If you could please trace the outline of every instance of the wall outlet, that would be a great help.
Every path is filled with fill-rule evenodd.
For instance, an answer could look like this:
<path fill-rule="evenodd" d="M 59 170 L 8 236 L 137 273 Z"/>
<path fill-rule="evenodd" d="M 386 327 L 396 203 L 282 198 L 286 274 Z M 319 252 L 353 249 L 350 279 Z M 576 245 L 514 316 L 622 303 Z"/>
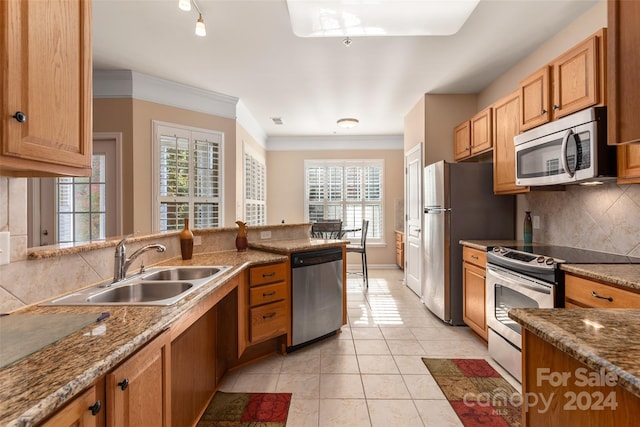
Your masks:
<path fill-rule="evenodd" d="M 271 237 L 271 231 L 267 230 L 268 231 L 261 231 L 260 234 L 260 239 L 270 239 Z"/>
<path fill-rule="evenodd" d="M 202 244 L 202 237 L 200 236 L 194 236 L 193 241 L 194 246 L 198 246 Z"/>
<path fill-rule="evenodd" d="M 535 214 L 532 218 L 532 223 L 533 229 L 540 229 L 540 216 L 535 216 Z"/>

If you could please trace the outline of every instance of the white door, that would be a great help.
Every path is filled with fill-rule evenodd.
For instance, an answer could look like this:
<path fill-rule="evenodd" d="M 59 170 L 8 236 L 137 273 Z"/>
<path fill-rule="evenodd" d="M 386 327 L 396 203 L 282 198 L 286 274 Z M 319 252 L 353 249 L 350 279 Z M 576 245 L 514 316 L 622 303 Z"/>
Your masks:
<path fill-rule="evenodd" d="M 423 148 L 421 143 L 410 150 L 405 156 L 405 171 L 406 175 L 405 184 L 405 209 L 406 214 L 405 231 L 405 281 L 408 287 L 421 298 L 422 270 L 423 252 L 421 235 L 422 229 L 422 156 Z"/>

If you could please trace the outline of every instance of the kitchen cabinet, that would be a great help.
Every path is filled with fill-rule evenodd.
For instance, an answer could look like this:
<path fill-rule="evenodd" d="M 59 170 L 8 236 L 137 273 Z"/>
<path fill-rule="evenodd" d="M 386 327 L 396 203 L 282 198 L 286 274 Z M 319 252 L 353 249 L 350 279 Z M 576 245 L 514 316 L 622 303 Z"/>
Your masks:
<path fill-rule="evenodd" d="M 459 161 L 466 160 L 480 154 L 490 151 L 493 145 L 492 134 L 492 108 L 490 106 L 474 115 L 471 119 L 464 122 L 454 128 L 454 160 Z"/>
<path fill-rule="evenodd" d="M 395 231 L 396 239 L 396 263 L 400 269 L 404 270 L 404 233 L 399 231 Z"/>
<path fill-rule="evenodd" d="M 171 426 L 171 389 L 170 370 L 171 366 L 170 333 L 166 331 L 153 340 L 132 356 L 106 375 L 106 427 L 121 427 L 149 425 L 167 427 Z"/>
<path fill-rule="evenodd" d="M 602 29 L 595 34 L 566 52 L 554 60 L 523 80 L 520 85 L 521 116 L 520 129 L 524 131 L 583 109 L 595 105 L 604 105 L 606 101 L 606 91 L 605 72 L 606 58 L 605 52 L 606 40 L 606 29 Z"/>
<path fill-rule="evenodd" d="M 529 400 L 530 406 L 522 405 L 523 426 L 627 426 L 636 425 L 640 415 L 640 399 L 611 379 L 612 377 L 605 377 L 603 372 L 596 372 L 568 354 L 523 328 L 522 345 L 523 365 L 522 396 L 536 396 L 536 402 Z"/>
<path fill-rule="evenodd" d="M 494 189 L 494 194 L 512 194 L 528 192 L 530 187 L 516 186 L 515 161 L 515 154 L 514 137 L 520 133 L 520 99 L 519 92 L 516 91 L 503 98 L 493 104 L 493 167 Z"/>
<path fill-rule="evenodd" d="M 99 385 L 94 384 L 81 394 L 76 397 L 64 407 L 40 426 L 45 427 L 74 426 L 81 427 L 99 427 L 104 425 L 104 398 L 101 398 L 100 386 L 105 387 L 101 382 Z"/>
<path fill-rule="evenodd" d="M 486 286 L 485 282 L 486 256 L 486 252 L 473 248 L 467 246 L 463 246 L 463 320 L 469 327 L 483 339 L 487 341 L 488 333 L 486 319 Z"/>
<path fill-rule="evenodd" d="M 637 73 L 640 68 L 640 29 L 637 24 L 640 20 L 640 2 L 632 1 L 608 0 L 607 5 L 608 10 L 607 69 L 608 143 L 612 145 L 633 142 L 640 142 L 640 105 L 638 101 L 640 97 L 640 80 Z"/>
<path fill-rule="evenodd" d="M 0 3 L 0 43 L 3 65 L 0 69 L 0 78 L 3 87 L 0 106 L 1 128 L 0 174 L 12 176 L 54 176 L 61 175 L 90 176 L 92 155 L 92 90 L 91 1 L 37 1 L 15 0 Z"/>
<path fill-rule="evenodd" d="M 287 262 L 263 265 L 249 268 L 248 291 L 243 305 L 246 318 L 246 327 L 242 339 L 246 340 L 247 347 L 282 335 L 290 336 L 290 270 Z"/>
<path fill-rule="evenodd" d="M 618 160 L 617 158 L 618 166 L 618 178 L 617 180 L 618 184 L 640 184 L 640 143 L 636 143 L 632 144 L 619 145 L 617 148 Z"/>
<path fill-rule="evenodd" d="M 565 274 L 565 308 L 575 307 L 596 308 L 640 308 L 640 293 L 624 290 L 608 284 L 570 274 Z"/>

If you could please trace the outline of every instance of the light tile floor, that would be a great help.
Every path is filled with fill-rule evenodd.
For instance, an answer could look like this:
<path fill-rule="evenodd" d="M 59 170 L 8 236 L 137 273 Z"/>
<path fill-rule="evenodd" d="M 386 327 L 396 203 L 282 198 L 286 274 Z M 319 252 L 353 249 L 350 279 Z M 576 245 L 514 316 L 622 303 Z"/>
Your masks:
<path fill-rule="evenodd" d="M 284 356 L 276 355 L 227 374 L 220 390 L 231 392 L 292 392 L 292 400 L 287 423 L 287 427 L 380 426 L 434 426 L 441 427 L 462 425 L 422 361 L 421 357 L 485 358 L 519 390 L 520 385 L 488 356 L 486 345 L 466 327 L 453 327 L 446 325 L 427 310 L 416 295 L 403 284 L 403 271 L 370 269 L 369 289 L 364 288 L 361 279 L 348 277 L 347 292 L 348 324 L 342 327 L 342 333 Z"/>

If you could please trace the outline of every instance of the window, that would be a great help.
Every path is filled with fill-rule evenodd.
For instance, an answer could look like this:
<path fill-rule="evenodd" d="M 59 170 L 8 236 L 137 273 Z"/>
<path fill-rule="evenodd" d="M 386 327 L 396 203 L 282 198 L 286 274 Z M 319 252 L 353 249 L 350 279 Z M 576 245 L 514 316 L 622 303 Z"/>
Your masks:
<path fill-rule="evenodd" d="M 252 152 L 249 147 L 245 145 L 244 160 L 244 200 L 245 205 L 244 220 L 249 225 L 266 225 L 266 167 L 264 159 L 259 157 L 256 153 Z"/>
<path fill-rule="evenodd" d="M 383 176 L 384 164 L 383 160 L 305 160 L 305 212 L 306 220 L 313 222 L 325 219 L 341 219 L 345 228 L 360 228 L 363 219 L 369 220 L 369 229 L 367 241 L 373 243 L 383 243 L 383 214 L 384 210 L 383 199 Z M 346 238 L 353 239 L 360 237 L 360 232 L 346 234 Z"/>
<path fill-rule="evenodd" d="M 154 165 L 157 169 L 156 177 L 156 207 L 154 219 L 154 228 L 160 231 L 183 229 L 185 219 L 189 219 L 190 228 L 218 228 L 222 223 L 222 156 L 223 134 L 219 132 L 188 128 L 154 122 L 154 149 L 156 160 Z"/>
<path fill-rule="evenodd" d="M 92 177 L 66 177 L 56 179 L 57 233 L 57 243 L 63 243 L 81 242 L 106 239 L 106 177 L 105 172 L 106 154 L 93 154 L 92 159 Z"/>

